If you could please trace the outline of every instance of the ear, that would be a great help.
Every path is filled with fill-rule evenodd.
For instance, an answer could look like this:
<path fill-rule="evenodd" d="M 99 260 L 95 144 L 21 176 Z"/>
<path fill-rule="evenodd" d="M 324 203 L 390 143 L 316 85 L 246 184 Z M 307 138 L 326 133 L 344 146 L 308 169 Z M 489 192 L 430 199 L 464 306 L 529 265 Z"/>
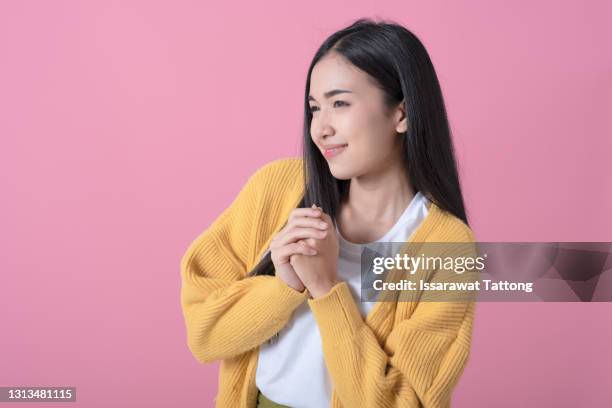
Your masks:
<path fill-rule="evenodd" d="M 395 112 L 396 130 L 397 133 L 403 133 L 407 132 L 408 128 L 408 119 L 406 113 L 405 106 L 405 102 L 403 99 L 398 105 Z"/>

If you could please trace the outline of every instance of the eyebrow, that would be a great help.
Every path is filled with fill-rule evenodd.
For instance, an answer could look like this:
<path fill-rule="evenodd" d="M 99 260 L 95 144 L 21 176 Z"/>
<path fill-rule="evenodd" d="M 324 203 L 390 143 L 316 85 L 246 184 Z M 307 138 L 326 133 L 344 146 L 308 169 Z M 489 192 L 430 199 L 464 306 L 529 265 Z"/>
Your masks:
<path fill-rule="evenodd" d="M 338 94 L 347 93 L 352 93 L 352 91 L 339 89 L 335 89 L 329 91 L 324 94 L 325 98 L 327 99 Z M 308 101 L 316 101 L 315 98 L 310 95 L 308 97 Z"/>

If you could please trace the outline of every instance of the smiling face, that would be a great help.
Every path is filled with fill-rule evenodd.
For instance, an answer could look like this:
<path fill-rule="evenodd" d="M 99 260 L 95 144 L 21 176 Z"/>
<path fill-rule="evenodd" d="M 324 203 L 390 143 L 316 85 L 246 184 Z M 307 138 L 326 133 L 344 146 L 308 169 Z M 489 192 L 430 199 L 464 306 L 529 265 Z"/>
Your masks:
<path fill-rule="evenodd" d="M 374 84 L 372 79 L 337 53 L 331 52 L 319 61 L 312 70 L 310 83 L 309 102 L 312 118 L 310 130 L 311 138 L 327 161 L 332 175 L 336 178 L 345 180 L 380 170 L 401 159 L 401 136 L 396 133 L 406 132 L 407 124 L 403 103 L 390 111 L 385 105 L 383 91 Z M 327 150 L 338 145 L 343 146 L 335 150 Z"/>

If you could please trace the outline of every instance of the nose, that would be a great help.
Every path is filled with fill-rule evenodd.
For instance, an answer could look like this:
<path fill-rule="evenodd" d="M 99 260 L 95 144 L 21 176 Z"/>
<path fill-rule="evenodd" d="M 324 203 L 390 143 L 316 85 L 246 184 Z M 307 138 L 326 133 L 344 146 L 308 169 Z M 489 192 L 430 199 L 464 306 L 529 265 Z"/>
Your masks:
<path fill-rule="evenodd" d="M 327 137 L 332 136 L 334 132 L 333 132 L 332 128 L 328 125 L 327 125 L 323 127 L 318 127 L 316 131 L 312 134 L 317 142 L 321 142 L 325 140 Z"/>
<path fill-rule="evenodd" d="M 326 138 L 334 134 L 334 130 L 325 116 L 324 117 L 322 112 L 315 120 L 313 117 L 311 124 L 311 134 L 316 142 L 321 142 Z"/>

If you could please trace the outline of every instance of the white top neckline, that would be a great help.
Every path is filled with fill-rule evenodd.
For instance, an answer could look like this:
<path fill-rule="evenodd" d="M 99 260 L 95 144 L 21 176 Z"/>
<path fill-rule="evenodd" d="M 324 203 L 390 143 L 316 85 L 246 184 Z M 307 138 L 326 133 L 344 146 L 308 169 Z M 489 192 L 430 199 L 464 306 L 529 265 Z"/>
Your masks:
<path fill-rule="evenodd" d="M 376 240 L 366 243 L 354 243 L 349 241 L 342 236 L 337 226 L 336 225 L 336 230 L 340 248 L 355 253 L 361 253 L 364 247 L 379 242 L 387 242 L 389 238 L 395 235 L 401 226 L 409 221 L 409 217 L 413 219 L 417 217 L 417 214 L 414 214 L 414 210 L 423 200 L 425 198 L 419 190 L 413 197 L 409 204 L 398 218 L 394 224 L 383 236 Z"/>

